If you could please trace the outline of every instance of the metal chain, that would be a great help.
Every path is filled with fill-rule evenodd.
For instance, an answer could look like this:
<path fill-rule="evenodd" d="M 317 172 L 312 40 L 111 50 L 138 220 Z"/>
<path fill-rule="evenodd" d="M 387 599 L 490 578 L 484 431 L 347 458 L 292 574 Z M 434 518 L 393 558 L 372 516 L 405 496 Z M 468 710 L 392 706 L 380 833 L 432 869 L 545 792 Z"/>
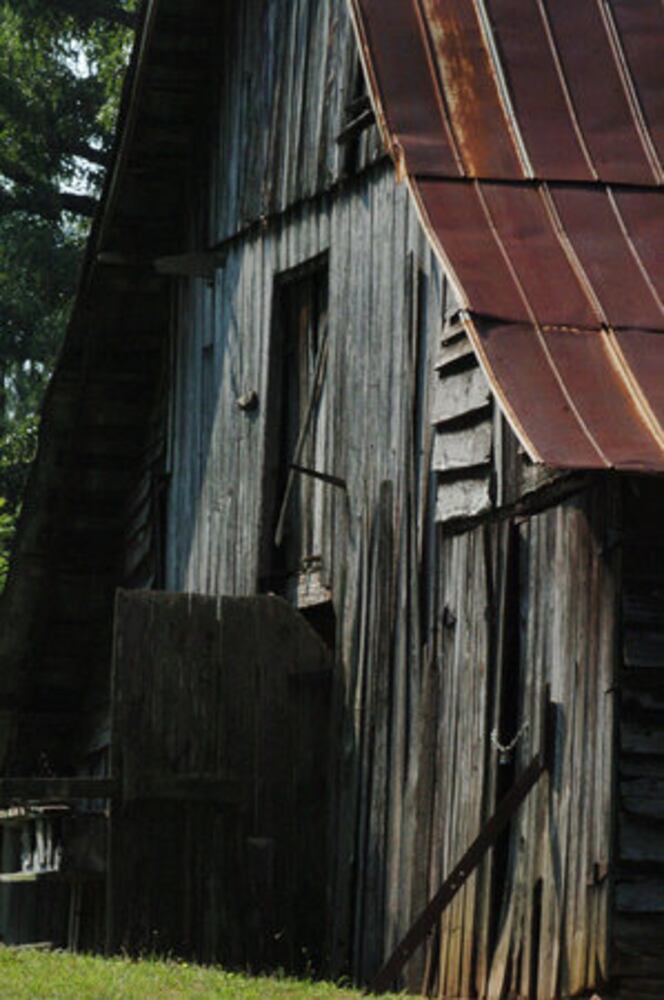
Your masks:
<path fill-rule="evenodd" d="M 503 744 L 499 742 L 497 728 L 493 729 L 490 735 L 491 744 L 497 751 L 504 754 L 512 752 L 521 738 L 529 730 L 529 722 L 527 719 L 519 729 L 511 741 L 507 744 Z"/>

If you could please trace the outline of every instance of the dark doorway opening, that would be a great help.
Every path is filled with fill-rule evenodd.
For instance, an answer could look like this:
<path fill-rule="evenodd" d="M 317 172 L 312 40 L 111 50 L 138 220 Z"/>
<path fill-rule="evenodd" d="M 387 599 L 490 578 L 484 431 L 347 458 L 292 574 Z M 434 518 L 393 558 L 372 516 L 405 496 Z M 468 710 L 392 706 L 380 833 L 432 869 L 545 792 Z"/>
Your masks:
<path fill-rule="evenodd" d="M 322 557 L 322 524 L 325 483 L 314 474 L 324 470 L 325 438 L 325 377 L 328 337 L 328 258 L 324 254 L 291 271 L 279 275 L 275 281 L 269 381 L 262 531 L 260 588 L 280 594 L 299 607 L 309 607 L 329 601 L 329 596 L 321 581 Z"/>
<path fill-rule="evenodd" d="M 505 552 L 500 600 L 497 643 L 499 659 L 494 697 L 496 701 L 496 735 L 501 746 L 510 746 L 519 732 L 522 704 L 521 633 L 521 599 L 523 570 L 522 566 L 523 550 L 518 525 L 511 523 L 506 526 Z M 494 849 L 489 933 L 491 950 L 496 945 L 505 901 L 504 897 L 510 861 L 513 825 L 509 823 L 498 839 Z M 516 751 L 498 751 L 494 807 L 503 799 L 516 780 Z"/>

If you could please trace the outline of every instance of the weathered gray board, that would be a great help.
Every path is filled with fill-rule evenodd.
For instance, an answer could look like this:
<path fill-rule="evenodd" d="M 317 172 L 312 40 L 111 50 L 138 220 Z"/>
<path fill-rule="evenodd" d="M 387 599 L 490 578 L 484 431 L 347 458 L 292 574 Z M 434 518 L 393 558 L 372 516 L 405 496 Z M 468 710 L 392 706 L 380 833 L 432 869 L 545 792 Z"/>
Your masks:
<path fill-rule="evenodd" d="M 528 762 L 539 737 L 537 705 L 547 683 L 557 710 L 557 753 L 552 775 L 542 780 L 522 808 L 501 845 L 473 875 L 443 915 L 439 933 L 431 936 L 423 968 L 414 958 L 409 983 L 439 997 L 527 997 L 539 1000 L 570 996 L 601 987 L 609 975 L 610 855 L 613 823 L 612 764 L 618 551 L 611 546 L 618 514 L 610 483 L 604 483 L 543 513 L 510 523 L 487 525 L 441 541 L 440 611 L 436 656 L 426 674 L 420 726 L 421 748 L 418 823 L 430 898 L 484 824 L 503 788 Z M 491 736 L 492 730 L 503 745 L 518 737 L 513 753 L 504 764 Z"/>
<path fill-rule="evenodd" d="M 292 44 L 321 23 L 299 4 L 272 6 L 275 37 L 287 39 L 291 58 L 279 83 L 287 117 L 273 117 L 251 96 L 261 80 L 251 72 L 260 38 L 241 20 L 226 62 L 222 98 L 187 211 L 192 249 L 217 238 L 224 241 L 225 262 L 211 283 L 192 276 L 180 281 L 174 321 L 168 460 L 170 479 L 166 549 L 166 585 L 209 594 L 254 592 L 260 576 L 263 498 L 275 283 L 284 273 L 326 253 L 329 270 L 329 357 L 320 408 L 320 471 L 344 479 L 347 490 L 319 490 L 323 576 L 337 615 L 335 790 L 331 843 L 332 924 L 329 949 L 335 971 L 347 968 L 369 979 L 492 812 L 500 777 L 489 733 L 502 714 L 495 697 L 496 675 L 512 670 L 505 684 L 522 722 L 547 681 L 572 728 L 562 736 L 556 789 L 538 793 L 514 826 L 505 849 L 504 893 L 488 865 L 470 881 L 446 916 L 437 948 L 411 962 L 407 982 L 444 996 L 487 995 L 490 978 L 526 989 L 535 976 L 541 996 L 555 996 L 554 978 L 581 988 L 599 983 L 606 970 L 608 884 L 584 885 L 603 869 L 612 820 L 610 794 L 612 700 L 613 580 L 610 554 L 602 549 L 610 492 L 594 494 L 503 531 L 494 523 L 453 538 L 433 522 L 491 515 L 492 493 L 510 505 L 521 497 L 523 459 L 502 438 L 480 371 L 447 323 L 456 310 L 452 293 L 425 239 L 405 186 L 397 186 L 391 166 L 379 161 L 333 185 L 342 173 L 319 171 L 319 136 L 300 114 L 314 115 L 316 89 L 301 101 L 309 65 L 337 96 L 342 62 L 331 76 L 320 64 L 323 48 Z M 551 920 L 535 943 L 528 926 L 537 904 L 547 822 L 555 825 L 566 853 Z M 522 591 L 507 610 L 499 606 L 510 530 L 518 535 L 523 556 Z M 517 629 L 525 617 L 520 666 L 495 652 L 505 631 Z M 247 157 L 248 135 L 265 134 L 277 119 L 285 128 L 264 156 Z M 277 163 L 278 195 L 265 210 L 255 170 Z M 345 4 L 335 1 L 323 6 L 346 25 Z M 596 803 L 592 836 L 584 830 L 589 799 Z M 247 412 L 237 402 L 254 390 L 259 405 Z M 587 720 L 594 741 L 584 758 L 580 753 Z M 472 450 L 456 436 L 473 426 Z M 519 744 L 519 760 L 528 753 L 532 733 Z M 580 798 L 578 780 L 587 776 L 588 794 Z M 583 858 L 577 860 L 574 843 L 588 843 Z M 510 920 L 501 923 L 503 901 Z M 506 723 L 500 737 L 514 735 Z"/>
<path fill-rule="evenodd" d="M 329 661 L 327 648 L 302 617 L 281 599 L 268 596 L 238 599 L 173 594 L 119 591 L 116 604 L 113 686 L 112 758 L 114 773 L 122 774 L 125 801 L 113 808 L 108 886 L 109 912 L 108 946 L 113 949 L 166 951 L 241 966 L 280 965 L 295 968 L 320 959 L 324 915 Z"/>
<path fill-rule="evenodd" d="M 257 585 L 274 286 L 280 274 L 328 252 L 330 297 L 330 358 L 322 407 L 324 471 L 345 479 L 348 490 L 322 489 L 323 568 L 337 611 L 337 792 L 333 844 L 333 957 L 370 977 L 489 814 L 502 770 L 489 736 L 495 722 L 504 741 L 513 736 L 549 680 L 564 723 L 555 785 L 540 791 L 514 825 L 503 855 L 473 877 L 450 909 L 426 960 L 426 985 L 441 996 L 499 995 L 504 989 L 542 998 L 592 988 L 607 976 L 608 840 L 612 816 L 614 666 L 618 551 L 613 546 L 611 483 L 603 478 L 593 493 L 540 514 L 499 530 L 488 507 L 494 484 L 497 501 L 511 504 L 541 481 L 540 469 L 526 468 L 510 437 L 488 439 L 481 383 L 457 342 L 429 385 L 442 322 L 454 309 L 447 285 L 424 237 L 406 192 L 384 162 L 346 173 L 334 134 L 342 124 L 349 64 L 355 58 L 343 0 L 228 4 L 215 116 L 203 130 L 193 158 L 185 240 L 169 252 L 199 252 L 218 241 L 214 282 L 192 275 L 179 282 L 171 374 L 167 579 L 171 587 L 208 593 L 250 594 Z M 199 892 L 210 859 L 232 838 L 242 862 L 251 857 L 255 900 L 269 896 L 271 837 L 237 835 L 227 773 L 199 774 L 170 765 L 171 804 L 130 802 L 116 819 L 113 861 L 119 889 L 112 903 L 133 947 L 190 943 L 195 930 L 208 920 L 195 945 L 201 957 L 213 953 L 225 929 L 227 952 L 241 951 L 233 920 L 214 894 L 225 873 L 232 889 L 241 867 L 218 865 L 207 896 Z M 157 580 L 157 523 L 149 490 L 160 469 L 142 478 L 127 509 L 131 582 Z M 141 297 L 140 316 L 128 323 L 126 301 L 112 318 L 119 336 L 95 341 L 125 352 L 161 341 L 165 295 L 159 286 Z M 468 379 L 479 393 L 470 412 L 443 410 L 431 477 L 433 389 L 462 388 Z M 434 498 L 438 484 L 439 519 L 468 514 L 468 503 L 452 507 L 454 494 L 476 499 L 487 524 L 453 539 L 445 528 L 434 538 Z M 110 391 L 101 410 L 90 395 L 91 420 L 122 418 L 122 440 L 133 439 L 144 421 L 121 414 Z M 154 634 L 169 679 L 159 704 L 165 720 L 179 710 L 180 693 L 163 639 Z M 92 570 L 58 607 L 95 603 Z M 174 903 L 176 918 L 155 943 L 150 916 Z M 150 657 L 132 660 L 146 692 L 161 670 Z M 514 595 L 507 567 L 516 536 L 521 578 Z M 223 779 L 225 806 L 207 806 L 203 791 Z M 479 436 L 458 468 L 465 446 L 454 436 L 472 424 Z M 40 692 L 45 705 L 51 697 L 56 666 L 49 663 Z M 638 968 L 642 917 L 634 923 L 632 968 Z M 111 559 L 117 543 L 102 521 L 99 533 Z M 244 411 L 237 400 L 256 390 L 259 408 Z M 61 695 L 68 702 L 78 688 L 66 670 Z M 157 232 L 143 219 L 135 231 L 147 243 Z M 425 969 L 412 962 L 408 979 L 419 988 Z M 128 769 L 135 796 L 148 776 Z M 98 298 L 91 324 L 110 323 Z M 525 732 L 516 747 L 517 764 L 534 734 Z M 66 625 L 59 648 L 71 647 L 72 626 Z M 105 353 L 97 352 L 92 368 L 105 372 Z M 202 715 L 190 705 L 188 733 Z M 77 661 L 89 669 L 95 658 L 79 652 Z M 69 554 L 81 549 L 57 534 Z M 146 707 L 136 713 L 139 724 L 150 720 Z M 151 872 L 159 898 L 148 897 Z M 167 135 L 183 142 L 175 122 Z M 95 500 L 110 502 L 100 485 Z M 139 631 L 136 650 L 148 648 Z"/>

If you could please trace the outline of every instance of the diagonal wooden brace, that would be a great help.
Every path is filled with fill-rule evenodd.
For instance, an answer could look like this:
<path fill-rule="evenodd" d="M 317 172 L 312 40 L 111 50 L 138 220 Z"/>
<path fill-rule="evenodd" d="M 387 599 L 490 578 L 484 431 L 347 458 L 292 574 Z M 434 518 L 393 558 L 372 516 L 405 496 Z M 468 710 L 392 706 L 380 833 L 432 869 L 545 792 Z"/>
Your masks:
<path fill-rule="evenodd" d="M 555 754 L 555 729 L 556 725 L 555 706 L 550 702 L 548 685 L 542 703 L 541 740 L 540 748 L 527 767 L 498 805 L 495 811 L 435 895 L 430 901 L 375 977 L 369 988 L 369 993 L 378 994 L 388 991 L 406 963 L 430 932 L 445 909 L 487 853 L 495 844 L 498 838 L 543 773 L 552 768 Z"/>

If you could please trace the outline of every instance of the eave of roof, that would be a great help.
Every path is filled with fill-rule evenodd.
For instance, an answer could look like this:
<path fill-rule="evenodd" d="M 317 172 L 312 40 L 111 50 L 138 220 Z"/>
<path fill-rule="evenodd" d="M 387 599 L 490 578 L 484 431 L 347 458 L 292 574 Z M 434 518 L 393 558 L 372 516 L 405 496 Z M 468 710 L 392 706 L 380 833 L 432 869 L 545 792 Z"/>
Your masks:
<path fill-rule="evenodd" d="M 124 88 L 112 161 L 87 245 L 78 290 L 64 344 L 44 402 L 38 452 L 27 488 L 8 581 L 0 602 L 0 767 L 18 738 L 71 742 L 71 716 L 102 695 L 108 681 L 113 594 L 121 579 L 125 503 L 135 483 L 168 343 L 169 313 L 168 279 L 154 272 L 153 259 L 183 250 L 184 226 L 183 206 L 193 131 L 205 105 L 206 83 L 212 68 L 210 52 L 215 14 L 207 0 L 145 0 L 140 10 L 137 37 Z M 57 720 L 66 707 L 67 726 Z M 23 711 L 31 714 L 22 724 Z"/>
<path fill-rule="evenodd" d="M 561 0 L 524 4 L 515 0 L 350 0 L 377 116 L 401 174 L 407 176 L 427 232 L 457 290 L 465 312 L 467 329 L 496 397 L 531 458 L 555 467 L 664 471 L 664 360 L 662 154 L 664 147 L 664 20 L 658 0 Z"/>

